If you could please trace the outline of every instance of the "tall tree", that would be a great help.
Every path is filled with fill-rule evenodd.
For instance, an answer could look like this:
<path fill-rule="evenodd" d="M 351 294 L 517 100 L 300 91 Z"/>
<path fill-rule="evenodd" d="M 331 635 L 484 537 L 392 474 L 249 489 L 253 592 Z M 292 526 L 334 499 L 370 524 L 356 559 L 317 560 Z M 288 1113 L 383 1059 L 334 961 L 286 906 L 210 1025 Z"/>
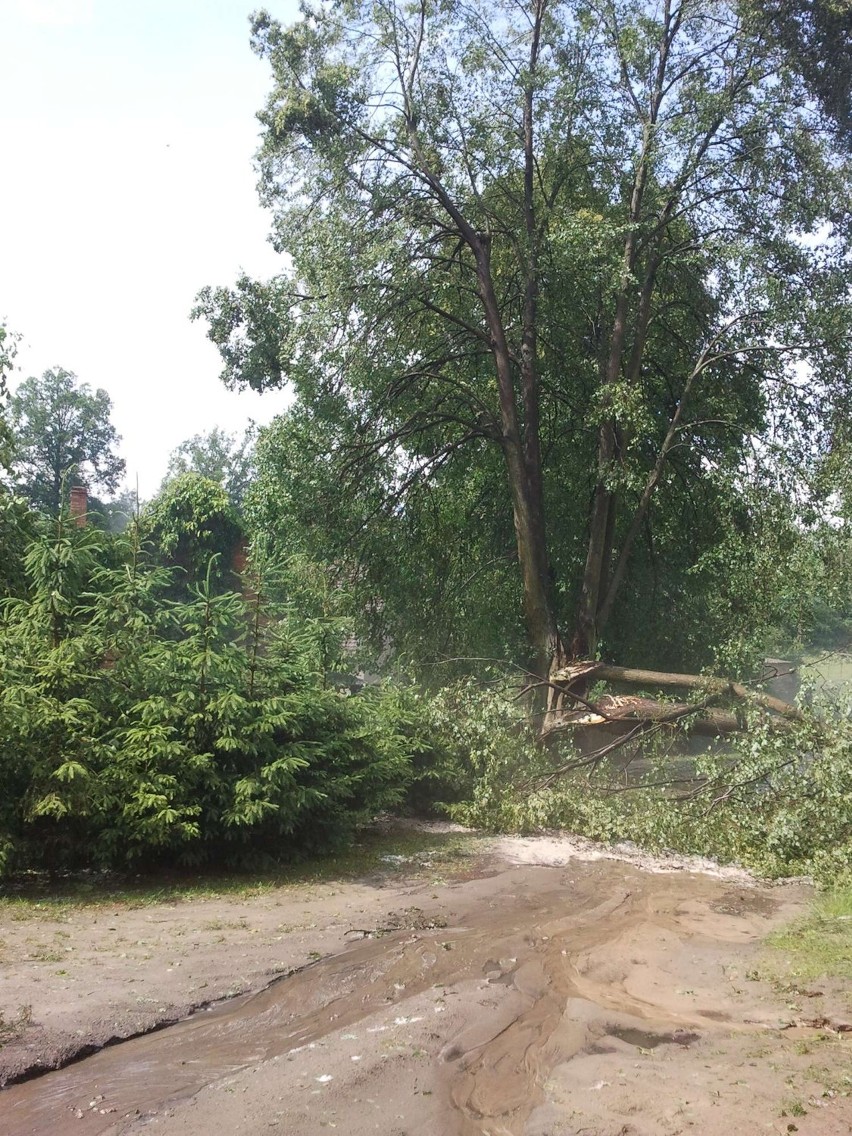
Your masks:
<path fill-rule="evenodd" d="M 7 328 L 0 324 L 0 474 L 4 474 L 10 469 L 12 453 L 12 436 L 10 424 L 8 418 L 8 377 L 13 367 L 17 348 L 17 337 L 9 332 Z"/>
<path fill-rule="evenodd" d="M 19 337 L 0 324 L 0 599 L 21 592 L 25 587 L 24 556 L 26 547 L 33 534 L 33 519 L 24 500 L 11 491 L 8 483 L 13 460 L 14 440 L 9 417 L 8 377 L 13 368 Z"/>
<path fill-rule="evenodd" d="M 255 427 L 251 424 L 244 432 L 242 437 L 217 427 L 205 434 L 196 434 L 181 443 L 170 455 L 165 481 L 191 471 L 217 483 L 225 489 L 233 505 L 237 508 L 241 506 L 253 474 Z"/>
<path fill-rule="evenodd" d="M 836 125 L 839 133 L 849 145 L 852 140 L 852 2 L 848 0 L 753 0 L 755 16 L 762 22 L 765 34 L 775 39 L 805 80 L 809 91 Z"/>
<path fill-rule="evenodd" d="M 234 290 L 205 290 L 198 305 L 226 362 L 225 380 L 262 389 L 288 381 L 317 418 L 348 420 L 338 451 L 340 473 L 372 468 L 393 511 L 457 460 L 474 464 L 486 446 L 500 453 L 513 523 L 531 665 L 541 677 L 569 657 L 593 656 L 624 594 L 639 543 L 678 477 L 697 488 L 723 469 L 722 485 L 750 475 L 756 456 L 809 450 L 799 425 L 814 422 L 848 376 L 849 169 L 785 55 L 736 4 L 714 1 L 533 0 L 505 5 L 353 0 L 309 12 L 289 30 L 262 12 L 254 18 L 254 49 L 272 65 L 273 90 L 261 117 L 265 130 L 260 160 L 264 201 L 274 210 L 274 241 L 291 259 L 285 274 L 265 285 L 242 278 Z M 565 527 L 574 531 L 574 553 L 557 580 L 554 550 Z M 820 378 L 808 386 L 798 376 L 809 361 Z"/>
<path fill-rule="evenodd" d="M 72 373 L 61 368 L 44 371 L 40 378 L 30 377 L 18 387 L 11 400 L 11 418 L 15 441 L 13 475 L 20 492 L 35 506 L 55 515 L 61 509 L 63 485 L 85 484 L 115 493 L 125 469 L 125 461 L 116 453 L 120 438 L 110 419 L 112 404 L 108 393 L 101 389 L 93 391 Z"/>

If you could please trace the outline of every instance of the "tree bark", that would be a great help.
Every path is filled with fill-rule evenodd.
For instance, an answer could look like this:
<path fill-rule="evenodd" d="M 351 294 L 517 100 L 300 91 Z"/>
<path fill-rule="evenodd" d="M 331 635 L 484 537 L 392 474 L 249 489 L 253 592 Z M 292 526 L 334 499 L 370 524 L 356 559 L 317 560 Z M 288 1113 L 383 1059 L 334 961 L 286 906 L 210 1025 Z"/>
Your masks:
<path fill-rule="evenodd" d="M 534 656 L 534 673 L 541 678 L 545 678 L 558 652 L 559 637 L 550 595 L 543 512 L 542 494 L 530 483 L 529 470 L 521 439 L 513 379 L 513 364 L 491 276 L 488 241 L 481 240 L 475 250 L 479 288 L 491 340 L 491 349 L 496 369 L 502 428 L 501 441 L 513 507 L 513 516 L 522 581 L 525 619 Z"/>

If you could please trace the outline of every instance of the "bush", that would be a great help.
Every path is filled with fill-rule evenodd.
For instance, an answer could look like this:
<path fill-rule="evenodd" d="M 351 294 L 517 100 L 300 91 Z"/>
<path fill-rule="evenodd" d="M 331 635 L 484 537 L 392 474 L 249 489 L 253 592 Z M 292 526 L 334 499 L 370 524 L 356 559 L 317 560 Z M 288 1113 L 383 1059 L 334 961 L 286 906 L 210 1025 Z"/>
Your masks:
<path fill-rule="evenodd" d="M 33 597 L 5 605 L 0 643 L 0 775 L 5 789 L 0 814 L 0 856 L 6 871 L 25 866 L 116 866 L 149 861 L 242 863 L 277 860 L 342 843 L 357 825 L 403 798 L 409 776 L 409 751 L 380 690 L 355 696 L 331 687 L 317 661 L 327 656 L 327 629 L 319 619 L 301 620 L 288 603 L 285 582 L 256 578 L 244 593 L 214 591 L 215 562 L 185 600 L 170 600 L 170 572 L 151 565 L 134 526 L 117 542 L 90 531 L 63 527 L 61 519 L 54 534 L 32 546 L 28 559 Z"/>

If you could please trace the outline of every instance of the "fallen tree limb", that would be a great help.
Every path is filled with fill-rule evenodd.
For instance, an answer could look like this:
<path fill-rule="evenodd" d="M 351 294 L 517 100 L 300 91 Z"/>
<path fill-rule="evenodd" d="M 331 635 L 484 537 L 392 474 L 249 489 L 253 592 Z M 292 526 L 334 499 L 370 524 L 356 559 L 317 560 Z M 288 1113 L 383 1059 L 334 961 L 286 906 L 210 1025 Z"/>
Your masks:
<path fill-rule="evenodd" d="M 736 732 L 742 729 L 742 723 L 733 712 L 709 706 L 706 701 L 698 703 L 668 703 L 636 696 L 605 695 L 580 710 L 566 710 L 552 717 L 542 732 L 547 735 L 563 730 L 607 725 L 631 727 L 638 723 L 650 723 L 658 725 L 675 725 L 690 718 L 689 728 L 694 732 L 711 736 Z"/>
<path fill-rule="evenodd" d="M 777 714 L 790 721 L 804 721 L 804 714 L 800 709 L 788 702 L 762 692 L 752 690 L 740 683 L 712 676 L 655 671 L 622 667 L 604 663 L 583 662 L 555 669 L 550 676 L 551 683 L 568 688 L 578 680 L 620 682 L 633 685 L 686 688 L 722 696 L 727 695 L 741 701 L 752 703 Z"/>

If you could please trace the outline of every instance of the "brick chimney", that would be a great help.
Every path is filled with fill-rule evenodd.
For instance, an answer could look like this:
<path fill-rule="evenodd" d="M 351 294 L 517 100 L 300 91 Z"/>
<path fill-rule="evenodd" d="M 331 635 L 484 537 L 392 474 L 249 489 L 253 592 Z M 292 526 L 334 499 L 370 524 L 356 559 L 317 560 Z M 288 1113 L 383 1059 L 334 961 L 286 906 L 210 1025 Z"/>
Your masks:
<path fill-rule="evenodd" d="M 73 520 L 77 527 L 81 528 L 87 526 L 87 514 L 88 496 L 86 486 L 76 485 L 71 487 L 70 492 L 70 513 Z"/>

